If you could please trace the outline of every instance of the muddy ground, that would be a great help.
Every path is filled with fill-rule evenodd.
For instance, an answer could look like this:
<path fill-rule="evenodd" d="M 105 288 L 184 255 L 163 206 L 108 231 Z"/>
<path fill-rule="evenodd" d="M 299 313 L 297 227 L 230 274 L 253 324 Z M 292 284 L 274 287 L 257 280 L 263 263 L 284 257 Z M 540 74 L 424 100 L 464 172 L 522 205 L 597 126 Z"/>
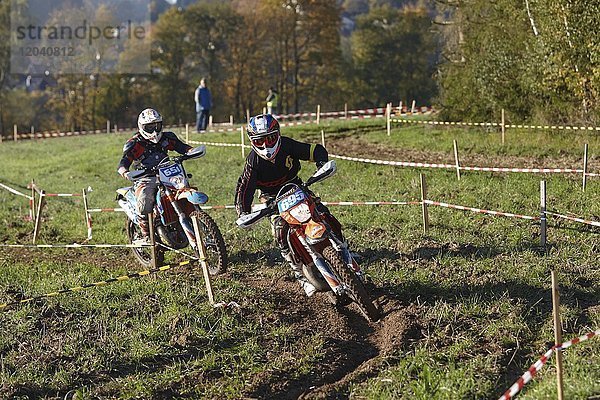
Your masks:
<path fill-rule="evenodd" d="M 389 361 L 411 347 L 424 336 L 422 331 L 430 322 L 422 320 L 423 313 L 419 305 L 407 302 L 394 293 L 383 288 L 375 289 L 374 295 L 383 312 L 382 320 L 369 324 L 353 305 L 341 313 L 329 304 L 323 294 L 318 294 L 312 299 L 304 298 L 296 283 L 283 277 L 273 280 L 262 280 L 249 277 L 241 278 L 247 284 L 263 291 L 265 299 L 279 305 L 272 318 L 287 321 L 297 337 L 307 336 L 319 332 L 326 342 L 324 357 L 319 367 L 306 375 L 297 376 L 297 371 L 269 370 L 252 379 L 246 393 L 247 398 L 266 399 L 314 399 L 318 398 L 339 399 L 348 398 L 350 384 L 360 382 L 376 375 L 387 366 Z M 415 151 L 407 149 L 394 149 L 364 142 L 357 138 L 340 135 L 335 137 L 330 137 L 327 146 L 330 153 L 388 160 L 440 163 L 453 163 L 452 154 Z M 552 159 L 552 165 L 544 165 L 549 161 L 520 157 L 490 157 L 480 156 L 464 156 L 461 162 L 465 165 L 486 166 L 550 167 L 574 167 L 573 160 L 567 157 Z M 98 263 L 108 268 L 117 259 L 122 260 L 127 257 L 123 252 L 115 252 L 112 259 L 99 258 Z M 286 355 L 274 352 L 268 355 L 268 363 Z M 26 250 L 10 251 L 12 257 L 27 256 Z M 244 318 L 260 321 L 261 315 L 244 314 Z M 78 255 L 69 260 L 61 256 L 60 263 L 77 262 Z M 243 311 L 253 309 L 242 304 Z"/>

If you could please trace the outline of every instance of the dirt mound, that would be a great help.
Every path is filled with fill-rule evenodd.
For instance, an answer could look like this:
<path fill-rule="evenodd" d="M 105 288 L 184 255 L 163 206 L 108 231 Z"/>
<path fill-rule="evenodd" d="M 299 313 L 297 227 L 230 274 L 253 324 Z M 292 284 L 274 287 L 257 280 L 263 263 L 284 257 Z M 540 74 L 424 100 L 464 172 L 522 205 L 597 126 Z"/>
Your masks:
<path fill-rule="evenodd" d="M 265 292 L 265 297 L 280 304 L 271 318 L 282 320 L 291 325 L 295 335 L 300 337 L 318 332 L 323 341 L 321 359 L 310 372 L 298 375 L 298 371 L 278 369 L 256 376 L 247 393 L 248 398 L 308 399 L 319 398 L 347 398 L 350 384 L 374 376 L 383 368 L 385 360 L 405 348 L 415 337 L 415 331 L 419 331 L 415 309 L 403 306 L 400 302 L 381 293 L 375 294 L 383 308 L 383 318 L 375 323 L 370 323 L 352 306 L 339 310 L 329 304 L 324 294 L 317 294 L 312 298 L 306 298 L 296 283 L 285 279 L 280 279 L 275 282 L 269 282 L 254 280 L 247 283 Z M 271 355 L 278 358 L 292 357 L 296 355 L 279 353 Z"/>

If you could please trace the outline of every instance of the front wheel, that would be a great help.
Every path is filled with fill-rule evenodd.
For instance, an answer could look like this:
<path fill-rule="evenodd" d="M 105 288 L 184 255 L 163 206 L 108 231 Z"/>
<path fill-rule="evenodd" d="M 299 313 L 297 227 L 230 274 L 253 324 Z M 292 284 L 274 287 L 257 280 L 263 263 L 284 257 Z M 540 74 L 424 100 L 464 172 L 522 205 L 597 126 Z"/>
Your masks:
<path fill-rule="evenodd" d="M 151 249 L 148 247 L 133 247 L 131 249 L 133 254 L 136 259 L 144 268 L 148 268 L 152 267 L 152 258 Z M 129 219 L 127 219 L 126 230 L 129 241 L 130 244 L 143 237 L 140 227 L 135 223 Z M 156 268 L 162 265 L 164 261 L 164 251 L 161 246 L 157 246 L 156 251 Z"/>
<path fill-rule="evenodd" d="M 342 284 L 346 285 L 348 291 L 347 293 L 357 305 L 363 315 L 370 321 L 377 321 L 380 317 L 380 313 L 373 303 L 365 286 L 356 274 L 348 268 L 341 255 L 331 246 L 327 246 L 323 251 L 323 256 L 332 270 L 340 280 Z"/>
<path fill-rule="evenodd" d="M 225 272 L 227 268 L 227 255 L 225 243 L 221 233 L 217 225 L 211 217 L 202 210 L 196 210 L 189 215 L 192 218 L 196 217 L 198 221 L 198 226 L 201 232 L 202 238 L 206 252 L 206 261 L 210 275 L 217 275 Z"/>

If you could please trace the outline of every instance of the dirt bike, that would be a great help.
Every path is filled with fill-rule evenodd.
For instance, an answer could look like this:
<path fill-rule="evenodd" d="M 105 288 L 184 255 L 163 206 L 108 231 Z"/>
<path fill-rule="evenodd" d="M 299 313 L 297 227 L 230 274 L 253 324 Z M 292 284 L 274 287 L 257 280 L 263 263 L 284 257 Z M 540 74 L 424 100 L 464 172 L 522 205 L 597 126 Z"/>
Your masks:
<path fill-rule="evenodd" d="M 368 320 L 375 321 L 379 319 L 380 312 L 371 299 L 366 284 L 366 278 L 350 251 L 341 233 L 341 225 L 334 216 L 319 207 L 320 200 L 307 188 L 312 184 L 330 177 L 337 171 L 335 161 L 331 160 L 318 169 L 304 184 L 286 184 L 280 189 L 275 198 L 258 207 L 250 213 L 240 216 L 235 224 L 243 228 L 249 228 L 264 218 L 277 213 L 290 225 L 286 238 L 294 260 L 301 263 L 304 276 L 321 292 L 326 292 L 331 302 L 337 306 L 346 306 L 353 302 L 357 304 L 361 312 Z"/>
<path fill-rule="evenodd" d="M 192 175 L 186 173 L 182 163 L 186 160 L 199 158 L 205 155 L 207 149 L 203 145 L 189 151 L 184 155 L 173 157 L 165 157 L 156 167 L 130 171 L 128 178 L 133 181 L 148 177 L 156 178 L 159 182 L 153 214 L 155 241 L 158 245 L 155 250 L 157 266 L 164 262 L 164 255 L 166 250 L 180 250 L 190 245 L 197 256 L 204 253 L 210 274 L 215 275 L 226 271 L 227 263 L 226 246 L 219 228 L 212 218 L 198 207 L 208 201 L 207 195 L 190 186 L 188 180 Z M 117 190 L 117 201 L 127 214 L 126 231 L 129 242 L 133 243 L 144 237 L 138 224 L 138 216 L 136 210 L 136 199 L 133 187 L 124 187 Z M 147 246 L 131 248 L 135 257 L 144 267 L 149 267 L 152 261 L 151 249 Z M 192 218 L 196 216 L 202 240 L 197 245 Z M 200 250 L 198 245 L 203 246 Z"/>

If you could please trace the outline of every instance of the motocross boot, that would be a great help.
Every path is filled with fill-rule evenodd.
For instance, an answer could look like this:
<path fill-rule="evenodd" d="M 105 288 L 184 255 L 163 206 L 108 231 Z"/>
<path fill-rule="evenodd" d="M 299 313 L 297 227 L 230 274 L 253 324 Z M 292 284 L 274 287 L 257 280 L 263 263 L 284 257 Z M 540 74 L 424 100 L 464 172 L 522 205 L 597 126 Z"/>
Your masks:
<path fill-rule="evenodd" d="M 132 242 L 132 244 L 137 245 L 150 245 L 149 223 L 148 219 L 140 218 L 138 221 L 138 225 L 140 229 L 141 233 L 141 237 L 140 237 Z"/>
<path fill-rule="evenodd" d="M 302 264 L 294 262 L 293 258 L 289 250 L 282 250 L 282 255 L 289 264 L 293 272 L 295 278 L 303 289 L 308 297 L 311 297 L 316 292 L 316 288 L 309 282 L 302 272 Z"/>

